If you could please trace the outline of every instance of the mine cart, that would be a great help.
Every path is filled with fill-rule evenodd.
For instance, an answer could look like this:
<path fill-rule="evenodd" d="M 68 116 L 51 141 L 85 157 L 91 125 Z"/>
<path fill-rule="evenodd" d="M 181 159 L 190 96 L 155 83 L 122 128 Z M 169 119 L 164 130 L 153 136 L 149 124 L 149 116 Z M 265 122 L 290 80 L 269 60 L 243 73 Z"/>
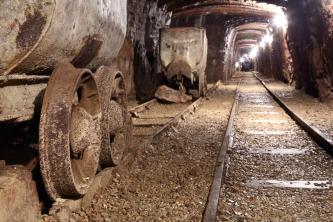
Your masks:
<path fill-rule="evenodd" d="M 189 91 L 190 89 L 194 89 L 198 90 L 200 96 L 204 96 L 206 92 L 206 80 L 205 73 L 207 58 L 207 38 L 205 29 L 189 27 L 183 28 L 170 28 L 162 29 L 160 33 L 161 34 L 160 43 L 160 59 L 162 64 L 165 69 L 165 74 L 170 85 L 174 88 L 181 84 Z"/>
<path fill-rule="evenodd" d="M 113 67 L 111 61 L 116 57 L 125 38 L 127 22 L 127 0 L 89 0 L 81 1 L 59 0 L 33 0 L 29 1 L 21 0 L 0 0 L 0 122 L 18 122 L 30 120 L 36 113 L 40 113 L 39 145 L 39 161 L 45 187 L 51 199 L 64 198 L 76 198 L 85 194 L 94 179 L 98 166 L 112 166 L 118 163 L 131 138 L 130 121 L 126 108 L 127 98 L 123 74 Z"/>

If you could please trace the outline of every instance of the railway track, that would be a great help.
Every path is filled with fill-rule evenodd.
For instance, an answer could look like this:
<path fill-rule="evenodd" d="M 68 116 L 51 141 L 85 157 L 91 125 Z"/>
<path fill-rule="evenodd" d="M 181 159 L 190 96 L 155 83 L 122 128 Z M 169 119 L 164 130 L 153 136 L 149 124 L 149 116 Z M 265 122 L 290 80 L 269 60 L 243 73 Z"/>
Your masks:
<path fill-rule="evenodd" d="M 179 121 L 180 119 L 184 119 L 185 115 L 195 112 L 196 108 L 202 103 L 203 99 L 202 97 L 194 101 L 185 103 L 178 104 L 166 103 L 162 103 L 155 99 L 149 101 L 140 105 L 130 108 L 129 111 L 132 115 L 133 125 L 134 127 L 133 132 L 133 136 L 141 137 L 145 137 L 156 138 Z M 221 82 L 217 82 L 208 89 L 208 94 L 217 88 L 220 83 Z"/>
<path fill-rule="evenodd" d="M 236 76 L 234 80 L 242 81 L 238 88 L 225 136 L 217 161 L 213 182 L 210 191 L 202 221 L 268 221 L 331 221 L 333 217 L 332 209 L 333 205 L 333 158 L 327 151 L 331 151 L 330 142 L 321 132 L 309 125 L 279 100 L 277 96 L 269 90 L 261 80 L 249 73 Z"/>
<path fill-rule="evenodd" d="M 202 98 L 195 100 L 197 101 L 181 104 L 174 104 L 160 103 L 156 100 L 146 105 L 146 109 L 141 112 L 137 113 L 133 119 L 133 123 L 134 129 L 133 134 L 134 136 L 155 137 L 159 136 L 163 132 L 185 116 L 187 114 L 195 111 L 195 109 L 202 103 Z"/>
<path fill-rule="evenodd" d="M 295 112 L 285 103 L 271 90 L 267 87 L 265 82 L 256 75 L 254 76 L 258 79 L 268 92 L 279 105 L 284 109 L 286 113 L 300 125 L 317 143 L 326 150 L 333 155 L 333 141 L 326 135 L 316 128 L 316 127 L 312 126 L 303 119 L 300 115 Z"/>

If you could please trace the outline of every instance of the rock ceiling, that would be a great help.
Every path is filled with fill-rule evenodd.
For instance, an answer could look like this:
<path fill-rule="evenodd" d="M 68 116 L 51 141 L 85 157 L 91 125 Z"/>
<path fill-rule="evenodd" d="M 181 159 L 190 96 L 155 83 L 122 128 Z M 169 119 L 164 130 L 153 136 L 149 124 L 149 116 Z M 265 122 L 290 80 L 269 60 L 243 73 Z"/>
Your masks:
<path fill-rule="evenodd" d="M 188 8 L 201 6 L 216 5 L 220 4 L 233 5 L 248 5 L 260 3 L 265 3 L 272 4 L 280 6 L 286 6 L 288 0 L 260 0 L 256 1 L 236 0 L 200 0 L 158 0 L 160 6 L 167 4 L 168 10 L 173 11 L 177 11 L 182 10 Z"/>

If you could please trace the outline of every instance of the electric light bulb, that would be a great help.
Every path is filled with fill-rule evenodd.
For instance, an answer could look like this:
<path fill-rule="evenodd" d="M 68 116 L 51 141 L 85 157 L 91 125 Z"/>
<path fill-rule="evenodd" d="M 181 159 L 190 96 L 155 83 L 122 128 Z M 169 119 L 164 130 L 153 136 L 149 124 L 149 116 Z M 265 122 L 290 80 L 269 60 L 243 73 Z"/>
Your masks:
<path fill-rule="evenodd" d="M 273 20 L 273 24 L 277 27 L 281 27 L 284 28 L 288 26 L 288 21 L 285 15 L 283 14 L 278 14 L 280 15 L 276 15 Z"/>
<path fill-rule="evenodd" d="M 259 48 L 257 45 L 253 47 L 249 55 L 250 58 L 253 59 L 257 57 Z"/>
<path fill-rule="evenodd" d="M 273 42 L 273 36 L 269 34 L 266 34 L 263 38 L 263 42 L 270 44 Z"/>

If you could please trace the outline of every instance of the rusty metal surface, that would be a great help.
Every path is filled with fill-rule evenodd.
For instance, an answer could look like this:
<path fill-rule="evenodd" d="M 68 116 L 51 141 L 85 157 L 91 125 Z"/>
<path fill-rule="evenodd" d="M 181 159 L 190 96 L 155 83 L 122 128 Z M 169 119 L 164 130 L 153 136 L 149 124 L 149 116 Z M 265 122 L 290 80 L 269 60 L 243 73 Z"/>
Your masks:
<path fill-rule="evenodd" d="M 161 64 L 165 67 L 168 80 L 175 78 L 182 84 L 182 78 L 185 77 L 190 80 L 191 84 L 197 88 L 200 96 L 205 96 L 207 89 L 205 72 L 207 61 L 208 42 L 207 41 L 206 30 L 202 28 L 187 27 L 173 28 L 162 29 L 160 32 L 160 56 Z"/>
<path fill-rule="evenodd" d="M 113 68 L 102 66 L 96 72 L 96 79 L 100 93 L 100 97 L 102 112 L 102 119 L 101 123 L 102 133 L 102 141 L 100 158 L 99 162 L 104 167 L 117 165 L 121 160 L 124 153 L 131 144 L 132 130 L 132 125 L 131 118 L 127 111 L 127 94 L 122 73 Z"/>
<path fill-rule="evenodd" d="M 94 1 L 93 0 L 81 1 L 49 0 L 34 0 L 30 1 L 24 0 L 15 1 L 7 0 L 2 0 L 0 4 L 0 75 L 5 75 L 14 72 L 25 72 L 50 70 L 60 63 L 71 62 L 77 67 L 84 67 L 95 68 L 100 65 L 110 65 L 111 61 L 117 54 L 122 44 L 126 34 L 127 4 L 127 0 L 118 0 L 106 1 L 102 0 Z"/>
<path fill-rule="evenodd" d="M 193 72 L 191 67 L 189 64 L 189 62 L 183 59 L 179 58 L 178 60 L 177 56 L 174 61 L 173 61 L 168 65 L 167 72 L 167 76 L 168 78 L 172 78 L 175 74 L 179 74 L 180 73 L 190 79 Z"/>
<path fill-rule="evenodd" d="M 46 87 L 47 82 L 49 78 L 48 76 L 37 76 L 15 75 L 10 75 L 6 76 L 0 76 L 0 122 L 6 121 L 10 121 L 19 122 L 29 120 L 34 117 L 35 110 L 39 110 L 41 106 L 43 91 Z"/>
<path fill-rule="evenodd" d="M 135 114 L 145 111 L 145 110 L 150 108 L 148 107 L 152 104 L 157 102 L 157 100 L 155 99 L 153 99 L 149 101 L 139 105 L 130 109 L 129 110 L 130 113 L 135 116 Z"/>
<path fill-rule="evenodd" d="M 40 143 L 39 150 L 41 171 L 46 189 L 51 199 L 55 200 L 58 198 L 73 198 L 82 196 L 86 193 L 96 173 L 99 159 L 101 143 L 101 129 L 100 125 L 101 117 L 101 110 L 97 86 L 91 72 L 86 69 L 76 69 L 70 64 L 63 64 L 56 69 L 52 74 L 45 93 L 42 110 L 40 125 Z"/>
<path fill-rule="evenodd" d="M 184 69 L 182 65 L 186 64 L 185 69 L 183 74 L 188 75 L 192 73 L 203 73 L 206 67 L 207 57 L 207 49 L 208 47 L 206 33 L 205 29 L 199 28 L 187 28 L 174 28 L 162 29 L 160 33 L 161 37 L 160 48 L 160 57 L 162 65 L 167 69 L 171 68 L 178 71 Z M 171 64 L 178 66 L 173 68 L 168 66 Z M 174 75 L 179 73 L 168 73 L 168 77 L 173 74 Z M 186 73 L 189 68 L 191 69 L 191 73 Z"/>

